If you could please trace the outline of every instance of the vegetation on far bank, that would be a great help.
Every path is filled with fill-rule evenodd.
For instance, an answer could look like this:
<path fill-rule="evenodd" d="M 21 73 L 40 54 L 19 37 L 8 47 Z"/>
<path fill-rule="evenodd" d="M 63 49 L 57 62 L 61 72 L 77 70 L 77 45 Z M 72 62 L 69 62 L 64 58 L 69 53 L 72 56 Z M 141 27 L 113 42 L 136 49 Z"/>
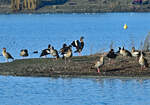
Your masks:
<path fill-rule="evenodd" d="M 150 10 L 150 4 L 149 6 L 150 1 L 148 0 L 143 0 L 143 2 L 141 4 L 137 3 L 133 3 L 134 0 L 40 0 L 40 2 L 35 10 L 31 9 L 23 9 L 23 6 L 20 7 L 19 10 L 13 10 L 11 7 L 11 0 L 0 0 L 0 13 L 91 13 L 108 12 L 149 12 Z M 23 0 L 21 0 L 20 5 L 23 5 Z"/>

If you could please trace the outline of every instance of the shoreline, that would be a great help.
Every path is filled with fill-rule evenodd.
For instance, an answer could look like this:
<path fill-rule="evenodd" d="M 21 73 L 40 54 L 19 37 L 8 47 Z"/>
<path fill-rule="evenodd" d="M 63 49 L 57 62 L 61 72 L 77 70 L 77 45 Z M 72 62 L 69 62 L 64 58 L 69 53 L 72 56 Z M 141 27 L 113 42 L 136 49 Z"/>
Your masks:
<path fill-rule="evenodd" d="M 94 65 L 95 61 L 99 60 L 99 56 L 102 54 L 94 54 L 96 55 L 82 56 L 76 56 L 72 57 L 72 59 L 65 64 L 65 62 L 64 60 L 60 58 L 57 60 L 56 60 L 53 58 L 41 58 L 23 59 L 19 59 L 12 62 L 4 63 L 0 63 L 0 75 L 9 76 L 16 76 L 43 77 L 88 77 L 105 77 L 130 78 L 135 78 L 135 77 L 140 78 L 147 77 L 145 78 L 150 78 L 150 68 L 147 68 L 143 70 L 140 69 L 140 66 L 136 59 L 137 58 L 131 57 L 133 58 L 125 58 L 121 56 L 119 56 L 114 60 L 114 64 L 109 64 L 109 62 L 108 58 L 105 58 L 105 64 L 100 69 L 100 73 L 97 73 L 97 71 L 94 67 Z M 150 61 L 150 52 L 147 52 L 146 57 L 147 60 Z"/>

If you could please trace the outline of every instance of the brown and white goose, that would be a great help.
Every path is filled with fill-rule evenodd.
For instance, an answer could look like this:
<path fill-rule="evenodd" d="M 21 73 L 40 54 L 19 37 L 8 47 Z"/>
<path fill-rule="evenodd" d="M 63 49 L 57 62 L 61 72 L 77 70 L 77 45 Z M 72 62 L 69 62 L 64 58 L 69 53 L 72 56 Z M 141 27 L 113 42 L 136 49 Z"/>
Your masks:
<path fill-rule="evenodd" d="M 132 47 L 131 53 L 133 57 L 138 57 L 136 58 L 140 57 L 141 53 L 141 51 L 137 50 L 135 50 L 135 47 Z M 143 56 L 145 56 L 145 54 L 146 53 L 142 52 Z"/>
<path fill-rule="evenodd" d="M 46 56 L 45 57 L 49 54 L 50 54 L 50 51 L 51 45 L 49 44 L 47 49 L 42 50 L 41 55 L 40 53 L 40 57 Z"/>
<path fill-rule="evenodd" d="M 62 59 L 64 59 L 64 54 L 66 54 L 69 48 L 70 50 L 71 46 L 72 45 L 66 46 L 68 45 L 64 43 L 63 46 L 59 51 L 62 56 Z"/>
<path fill-rule="evenodd" d="M 84 36 L 80 37 L 80 41 L 78 40 L 73 41 L 71 44 L 72 46 L 76 48 L 76 52 L 75 50 L 74 53 L 78 52 L 80 57 L 81 55 L 81 51 L 83 50 L 84 46 L 84 40 L 83 42 L 84 37 L 82 37 Z"/>
<path fill-rule="evenodd" d="M 25 57 L 26 57 L 30 54 L 28 54 L 28 50 L 26 49 L 22 49 L 20 52 L 20 56 Z"/>
<path fill-rule="evenodd" d="M 56 57 L 56 61 L 59 57 L 59 55 L 57 50 L 55 49 L 54 49 L 53 45 L 50 49 L 50 54 L 55 57 Z"/>
<path fill-rule="evenodd" d="M 11 55 L 10 53 L 6 52 L 6 48 L 3 48 L 2 54 L 6 59 L 8 63 L 8 59 L 10 59 L 14 60 L 14 59 Z"/>
<path fill-rule="evenodd" d="M 104 64 L 104 58 L 105 54 L 104 53 L 101 57 L 100 55 L 99 61 L 96 61 L 95 65 L 95 69 L 96 68 L 98 73 L 100 73 L 100 66 L 101 68 Z"/>
<path fill-rule="evenodd" d="M 69 48 L 65 53 L 64 55 L 65 61 L 65 65 L 66 63 L 66 59 L 70 58 L 71 58 L 73 54 L 72 53 L 72 49 L 70 45 Z M 69 60 L 70 63 L 70 59 Z"/>
<path fill-rule="evenodd" d="M 144 66 L 144 68 L 147 67 L 148 67 L 148 63 L 146 59 L 146 57 L 145 59 L 142 53 L 142 52 L 141 50 L 141 54 L 139 58 L 139 64 L 141 65 L 141 69 L 142 71 Z"/>
<path fill-rule="evenodd" d="M 122 56 L 131 57 L 132 57 L 132 53 L 131 55 L 130 51 L 126 50 L 125 48 L 124 50 L 124 46 L 120 51 L 120 53 Z"/>

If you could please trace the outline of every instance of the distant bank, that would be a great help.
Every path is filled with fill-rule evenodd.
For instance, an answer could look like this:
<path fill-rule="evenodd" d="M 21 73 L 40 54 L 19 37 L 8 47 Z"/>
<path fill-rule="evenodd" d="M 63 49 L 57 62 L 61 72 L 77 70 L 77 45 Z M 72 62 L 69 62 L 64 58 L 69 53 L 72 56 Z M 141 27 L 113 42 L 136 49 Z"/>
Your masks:
<path fill-rule="evenodd" d="M 0 0 L 0 12 L 1 14 L 18 13 L 94 13 L 111 12 L 149 12 L 150 10 L 150 0 L 41 0 L 36 9 L 24 9 L 22 8 L 23 6 L 20 7 L 19 10 L 12 9 L 11 0 Z M 18 5 L 23 5 L 24 1 L 25 0 L 20 0 L 20 4 Z"/>

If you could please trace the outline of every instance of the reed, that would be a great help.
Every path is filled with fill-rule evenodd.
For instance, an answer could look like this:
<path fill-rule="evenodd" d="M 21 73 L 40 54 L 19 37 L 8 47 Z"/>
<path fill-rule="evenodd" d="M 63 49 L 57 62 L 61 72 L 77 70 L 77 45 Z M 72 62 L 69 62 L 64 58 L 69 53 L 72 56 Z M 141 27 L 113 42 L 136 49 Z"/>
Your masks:
<path fill-rule="evenodd" d="M 143 50 L 145 51 L 149 51 L 150 49 L 150 32 L 149 32 L 144 41 L 144 45 Z"/>

